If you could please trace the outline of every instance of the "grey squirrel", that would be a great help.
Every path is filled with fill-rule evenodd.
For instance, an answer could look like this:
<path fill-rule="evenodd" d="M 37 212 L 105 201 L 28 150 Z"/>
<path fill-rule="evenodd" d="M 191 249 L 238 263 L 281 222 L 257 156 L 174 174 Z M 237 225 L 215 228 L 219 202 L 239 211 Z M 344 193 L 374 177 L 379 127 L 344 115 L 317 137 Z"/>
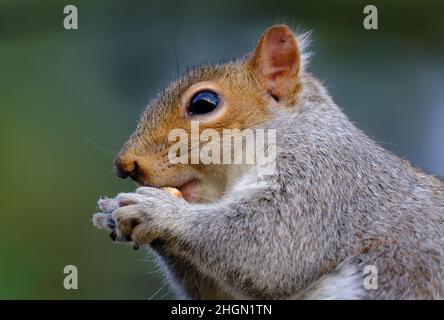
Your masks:
<path fill-rule="evenodd" d="M 222 64 L 200 66 L 173 83 L 149 105 L 142 115 L 137 128 L 122 148 L 115 162 L 116 171 L 120 177 L 131 177 L 142 186 L 133 193 L 122 193 L 113 198 L 99 199 L 99 211 L 92 219 L 97 227 L 112 230 L 113 240 L 150 248 L 157 258 L 178 298 L 206 299 L 444 299 L 444 182 L 423 172 L 379 146 L 351 123 L 347 117 L 336 105 L 320 82 L 306 70 L 305 38 L 296 36 L 287 25 L 275 25 L 264 32 L 253 54 Z M 173 142 L 164 139 L 173 128 L 181 128 L 189 133 L 192 119 L 199 121 L 200 129 L 212 128 L 222 132 L 222 128 L 276 128 L 276 171 L 270 175 L 261 175 L 255 165 L 185 164 L 171 164 L 166 155 Z M 377 288 L 365 288 L 366 266 L 373 266 L 377 272 Z M 161 187 L 172 187 L 178 190 L 180 197 L 165 191 Z"/>

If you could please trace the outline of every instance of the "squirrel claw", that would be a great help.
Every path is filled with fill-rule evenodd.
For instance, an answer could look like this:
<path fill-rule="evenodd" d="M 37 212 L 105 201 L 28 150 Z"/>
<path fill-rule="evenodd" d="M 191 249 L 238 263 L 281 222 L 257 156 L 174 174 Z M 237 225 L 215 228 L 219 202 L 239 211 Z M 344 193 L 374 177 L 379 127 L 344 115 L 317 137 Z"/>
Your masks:
<path fill-rule="evenodd" d="M 111 229 L 115 229 L 116 225 L 115 220 L 111 218 L 109 220 L 108 218 L 106 225 L 107 223 L 107 227 L 109 227 Z"/>

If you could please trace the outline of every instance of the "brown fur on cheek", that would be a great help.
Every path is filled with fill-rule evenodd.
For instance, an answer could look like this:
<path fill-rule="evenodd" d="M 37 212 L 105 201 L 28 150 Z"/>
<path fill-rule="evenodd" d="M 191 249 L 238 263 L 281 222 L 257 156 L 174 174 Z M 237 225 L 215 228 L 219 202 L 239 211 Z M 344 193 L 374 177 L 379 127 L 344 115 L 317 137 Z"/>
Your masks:
<path fill-rule="evenodd" d="M 219 67 L 224 71 L 213 79 L 206 79 L 201 86 L 196 82 L 182 92 L 182 96 L 176 96 L 170 102 L 172 106 L 166 105 L 163 97 L 159 99 L 162 105 L 155 103 L 142 115 L 140 124 L 121 152 L 121 158 L 128 164 L 128 168 L 136 163 L 138 171 L 137 180 L 143 184 L 155 186 L 174 186 L 177 181 L 189 176 L 197 176 L 201 183 L 205 184 L 208 188 L 196 188 L 196 193 L 205 192 L 206 194 L 198 194 L 197 198 L 214 199 L 224 193 L 228 181 L 233 179 L 227 176 L 231 171 L 220 165 L 196 165 L 192 164 L 174 165 L 169 162 L 168 156 L 169 148 L 177 141 L 168 141 L 168 133 L 174 129 L 183 129 L 190 137 L 191 131 L 191 121 L 198 119 L 186 116 L 186 105 L 195 92 L 209 87 L 219 92 L 223 101 L 223 109 L 219 116 L 210 117 L 209 120 L 200 118 L 199 125 L 200 134 L 203 130 L 210 128 L 217 130 L 222 139 L 224 129 L 245 129 L 263 125 L 271 117 L 270 106 L 270 100 L 266 93 L 258 84 L 252 73 L 247 60 Z M 190 155 L 191 147 L 189 143 L 188 150 Z M 186 100 L 183 95 L 188 96 Z M 201 147 L 206 143 L 202 142 Z"/>

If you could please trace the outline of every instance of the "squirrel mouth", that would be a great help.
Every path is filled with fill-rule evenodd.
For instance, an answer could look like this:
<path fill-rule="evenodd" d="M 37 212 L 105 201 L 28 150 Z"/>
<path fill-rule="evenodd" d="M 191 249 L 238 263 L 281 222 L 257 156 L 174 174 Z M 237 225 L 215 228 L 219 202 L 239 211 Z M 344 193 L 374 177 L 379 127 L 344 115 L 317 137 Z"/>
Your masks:
<path fill-rule="evenodd" d="M 180 185 L 173 187 L 174 188 L 180 191 L 181 194 L 184 199 L 188 201 L 192 198 L 193 194 L 193 191 L 195 187 L 198 183 L 198 179 L 194 178 L 193 178 Z"/>

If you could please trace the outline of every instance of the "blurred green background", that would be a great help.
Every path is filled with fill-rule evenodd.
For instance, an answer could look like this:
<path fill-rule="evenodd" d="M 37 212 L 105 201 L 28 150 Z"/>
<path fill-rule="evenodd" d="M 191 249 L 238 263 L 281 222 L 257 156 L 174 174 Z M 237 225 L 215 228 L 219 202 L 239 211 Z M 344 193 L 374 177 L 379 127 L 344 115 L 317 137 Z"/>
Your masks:
<path fill-rule="evenodd" d="M 95 230 L 90 221 L 98 197 L 134 189 L 133 183 L 115 178 L 112 168 L 113 156 L 134 128 L 139 114 L 150 99 L 170 81 L 186 68 L 203 62 L 227 60 L 252 50 L 264 29 L 276 22 L 286 21 L 301 30 L 313 30 L 311 49 L 314 53 L 309 69 L 326 83 L 335 100 L 358 125 L 384 146 L 436 175 L 444 177 L 444 1 L 437 1 L 286 1 L 158 1 L 0 1 L 0 213 L 1 221 L 0 244 L 0 299 L 152 298 L 172 298 L 150 256 L 110 242 L 107 233 Z M 379 31 L 367 31 L 362 27 L 364 5 L 376 4 L 379 10 Z M 63 7 L 68 4 L 76 4 L 79 11 L 79 29 L 68 31 L 63 28 Z M 79 289 L 68 291 L 63 288 L 63 266 L 75 264 L 79 271 Z"/>

